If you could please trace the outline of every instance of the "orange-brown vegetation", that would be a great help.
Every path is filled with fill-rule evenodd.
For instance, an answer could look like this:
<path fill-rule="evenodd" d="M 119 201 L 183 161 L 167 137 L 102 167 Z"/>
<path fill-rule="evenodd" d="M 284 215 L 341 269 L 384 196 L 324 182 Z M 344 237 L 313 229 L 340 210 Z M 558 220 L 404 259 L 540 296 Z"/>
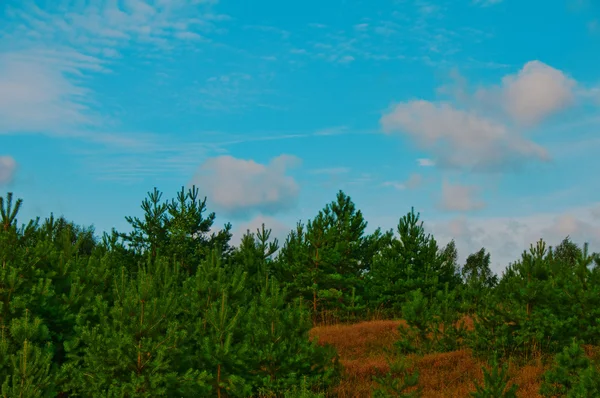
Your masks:
<path fill-rule="evenodd" d="M 373 375 L 383 375 L 389 370 L 388 359 L 398 358 L 393 344 L 399 339 L 397 328 L 403 321 L 379 320 L 347 325 L 320 326 L 312 329 L 311 336 L 318 339 L 321 344 L 331 344 L 336 348 L 340 356 L 340 361 L 344 368 L 342 380 L 333 393 L 340 397 L 370 397 L 372 389 L 377 386 L 372 380 Z M 484 361 L 473 357 L 468 349 L 444 353 L 435 353 L 422 356 L 414 355 L 407 356 L 410 371 L 417 369 L 419 373 L 419 384 L 423 397 L 468 397 L 470 392 L 475 390 L 475 381 L 482 382 Z M 519 385 L 518 396 L 524 398 L 539 397 L 538 391 L 542 380 L 542 375 L 548 366 L 542 364 L 542 360 L 538 359 L 531 363 L 519 366 L 514 364 L 509 365 L 510 382 Z M 466 317 L 465 322 L 468 329 L 473 329 L 473 320 Z"/>

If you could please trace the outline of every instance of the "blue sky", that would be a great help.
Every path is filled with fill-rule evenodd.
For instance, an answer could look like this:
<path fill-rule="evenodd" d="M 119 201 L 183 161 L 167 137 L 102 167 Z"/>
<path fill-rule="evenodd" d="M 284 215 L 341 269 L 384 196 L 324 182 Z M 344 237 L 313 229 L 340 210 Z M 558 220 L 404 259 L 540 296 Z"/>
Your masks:
<path fill-rule="evenodd" d="M 368 219 L 370 227 L 394 228 L 399 218 L 414 206 L 441 244 L 455 238 L 462 258 L 484 246 L 491 251 L 495 268 L 500 269 L 541 236 L 555 244 L 567 235 L 600 250 L 600 200 L 598 187 L 600 128 L 600 4 L 591 0 L 458 0 L 454 1 L 384 0 L 375 2 L 342 0 L 290 2 L 259 0 L 248 2 L 220 0 L 6 0 L 0 6 L 0 194 L 11 191 L 25 200 L 22 219 L 55 212 L 83 224 L 94 224 L 98 231 L 128 228 L 123 216 L 140 214 L 139 203 L 155 185 L 172 198 L 182 185 L 198 184 L 220 225 L 231 220 L 237 235 L 264 222 L 282 239 L 297 220 L 311 218 L 342 189 L 349 194 Z"/>

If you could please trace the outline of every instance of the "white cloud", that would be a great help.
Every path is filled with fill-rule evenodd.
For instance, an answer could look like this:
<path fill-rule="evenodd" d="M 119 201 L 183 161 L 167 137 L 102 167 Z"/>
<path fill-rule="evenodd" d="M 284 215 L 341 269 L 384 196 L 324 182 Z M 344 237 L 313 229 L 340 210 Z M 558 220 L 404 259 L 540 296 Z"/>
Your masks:
<path fill-rule="evenodd" d="M 510 117 L 518 123 L 529 126 L 537 123 L 549 116 L 569 106 L 574 102 L 576 82 L 561 71 L 536 60 L 526 63 L 520 71 L 516 74 L 504 76 L 501 87 L 489 89 L 481 89 L 474 95 L 478 98 L 491 103 L 492 105 L 499 102 Z"/>
<path fill-rule="evenodd" d="M 11 182 L 14 176 L 17 166 L 15 159 L 9 156 L 0 156 L 0 184 L 5 184 Z"/>
<path fill-rule="evenodd" d="M 473 112 L 457 109 L 447 103 L 434 103 L 422 100 L 415 100 L 397 104 L 386 114 L 380 120 L 385 133 L 399 132 L 407 135 L 414 139 L 424 148 L 435 152 L 437 161 L 442 166 L 482 170 L 495 170 L 506 167 L 517 167 L 520 163 L 534 159 L 548 160 L 548 154 L 544 148 L 508 130 L 506 126 L 484 118 Z"/>
<path fill-rule="evenodd" d="M 201 165 L 191 182 L 203 189 L 210 201 L 226 214 L 232 216 L 241 216 L 249 213 L 258 212 L 270 215 L 292 208 L 296 203 L 300 189 L 296 181 L 291 176 L 285 175 L 288 169 L 296 166 L 300 163 L 300 159 L 290 155 L 282 155 L 272 159 L 268 165 L 259 164 L 252 160 L 238 159 L 231 156 L 222 156 L 209 159 Z"/>
<path fill-rule="evenodd" d="M 455 102 L 416 100 L 407 101 L 396 104 L 382 116 L 380 122 L 385 133 L 399 132 L 415 140 L 422 148 L 430 151 L 440 167 L 453 168 L 481 171 L 498 171 L 509 168 L 518 169 L 526 162 L 551 160 L 548 151 L 526 136 L 527 131 L 547 118 L 569 107 L 578 99 L 592 100 L 598 95 L 593 87 L 579 87 L 576 82 L 561 71 L 538 61 L 529 61 L 517 73 L 506 75 L 500 85 L 481 87 L 473 93 L 468 91 L 468 81 L 455 71 L 451 72 L 454 84 L 444 85 L 437 90 L 439 94 L 450 95 Z M 418 161 L 422 166 L 430 162 Z"/>
<path fill-rule="evenodd" d="M 477 194 L 477 188 L 473 186 L 455 184 L 451 184 L 446 181 L 444 181 L 442 185 L 442 189 L 440 205 L 443 209 L 451 211 L 460 211 L 465 212 L 480 209 L 484 207 L 485 203 L 473 197 Z"/>

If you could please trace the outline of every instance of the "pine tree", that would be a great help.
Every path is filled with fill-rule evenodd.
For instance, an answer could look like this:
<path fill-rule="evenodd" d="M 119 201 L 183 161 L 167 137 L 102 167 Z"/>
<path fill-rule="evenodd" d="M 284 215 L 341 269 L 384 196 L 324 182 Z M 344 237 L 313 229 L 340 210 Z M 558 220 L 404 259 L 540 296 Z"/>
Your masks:
<path fill-rule="evenodd" d="M 84 314 L 79 315 L 76 338 L 65 344 L 69 361 L 63 368 L 62 375 L 71 394 L 82 396 L 113 395 L 136 397 L 171 396 L 197 396 L 208 390 L 204 381 L 206 374 L 192 368 L 182 369 L 180 365 L 185 353 L 184 349 L 187 337 L 187 328 L 178 321 L 180 294 L 176 288 L 177 268 L 170 267 L 169 263 L 160 258 L 141 267 L 134 277 L 129 277 L 124 269 L 113 280 L 113 302 L 108 302 L 97 297 L 91 310 L 97 314 L 98 324 L 84 323 Z"/>
<path fill-rule="evenodd" d="M 263 223 L 261 229 L 257 229 L 256 233 L 252 233 L 248 230 L 242 238 L 240 245 L 233 253 L 233 263 L 237 266 L 241 266 L 247 275 L 246 281 L 249 289 L 255 292 L 260 291 L 265 284 L 266 279 L 275 273 L 273 256 L 279 248 L 279 244 L 277 238 L 270 242 L 271 230 L 265 228 Z"/>
<path fill-rule="evenodd" d="M 249 365 L 254 386 L 258 386 L 258 391 L 276 393 L 281 393 L 304 382 L 309 389 L 327 387 L 338 375 L 339 370 L 335 355 L 329 348 L 321 346 L 309 338 L 309 332 L 312 326 L 309 313 L 302 302 L 298 300 L 294 303 L 286 303 L 286 292 L 278 287 L 278 283 L 271 278 L 262 288 L 258 296 L 251 304 L 245 320 L 246 335 L 248 336 L 253 355 Z"/>
<path fill-rule="evenodd" d="M 215 393 L 218 398 L 229 396 L 247 396 L 251 390 L 251 385 L 240 374 L 245 365 L 243 357 L 251 355 L 249 352 L 250 346 L 235 340 L 235 331 L 239 326 L 241 315 L 241 309 L 230 306 L 227 301 L 227 295 L 224 291 L 219 301 L 211 303 L 205 315 L 207 326 L 204 331 L 204 335 L 200 345 L 200 353 L 206 366 L 214 372 L 211 384 Z"/>
<path fill-rule="evenodd" d="M 596 397 L 600 392 L 600 372 L 586 356 L 585 352 L 577 340 L 573 339 L 572 344 L 564 348 L 562 352 L 556 355 L 554 366 L 544 374 L 544 379 L 540 389 L 540 394 L 545 397 L 558 396 L 589 398 Z"/>
<path fill-rule="evenodd" d="M 476 391 L 471 393 L 471 396 L 475 398 L 516 398 L 516 392 L 519 386 L 513 383 L 509 388 L 508 384 L 509 379 L 508 374 L 508 366 L 505 364 L 500 368 L 497 358 L 493 358 L 491 362 L 491 372 L 483 366 L 484 378 L 484 385 L 476 384 Z"/>
<path fill-rule="evenodd" d="M 186 192 L 183 187 L 177 196 L 177 200 L 173 199 L 167 206 L 168 218 L 166 223 L 169 245 L 165 254 L 170 257 L 174 255 L 178 260 L 182 269 L 192 273 L 200 260 L 207 257 L 211 249 L 217 248 L 223 257 L 230 254 L 229 240 L 231 236 L 231 224 L 226 224 L 224 229 L 209 236 L 209 233 L 216 217 L 215 212 L 209 213 L 205 218 L 204 214 L 207 210 L 206 203 L 206 196 L 203 200 L 199 200 L 199 190 L 194 186 Z"/>
<path fill-rule="evenodd" d="M 2 226 L 2 230 L 6 232 L 11 228 L 15 228 L 17 221 L 16 217 L 23 203 L 22 199 L 17 199 L 13 206 L 13 193 L 8 191 L 6 198 L 0 196 L 0 222 Z"/>
<path fill-rule="evenodd" d="M 189 341 L 186 346 L 186 351 L 193 354 L 186 356 L 184 367 L 196 369 L 206 369 L 209 373 L 208 383 L 211 387 L 211 396 L 243 396 L 251 390 L 251 385 L 244 376 L 245 372 L 246 362 L 251 355 L 241 323 L 247 308 L 249 293 L 246 287 L 246 274 L 241 268 L 231 264 L 223 265 L 221 258 L 215 248 L 207 258 L 201 262 L 195 274 L 184 282 L 181 320 L 190 320 L 189 329 Z"/>
<path fill-rule="evenodd" d="M 53 351 L 50 341 L 50 334 L 48 329 L 41 319 L 37 317 L 32 320 L 30 312 L 26 309 L 22 317 L 13 319 L 9 327 L 3 327 L 0 331 L 0 381 L 2 381 L 2 396 L 7 397 L 50 397 L 56 392 L 51 371 Z"/>
<path fill-rule="evenodd" d="M 590 343 L 598 342 L 598 305 L 600 301 L 594 262 L 597 254 L 587 254 L 587 245 L 581 252 L 570 250 L 572 257 L 565 257 L 563 248 L 556 251 L 546 247 L 545 242 L 539 241 L 536 245 L 531 247 L 529 253 L 524 252 L 520 261 L 515 262 L 507 268 L 492 295 L 486 298 L 486 305 L 477 313 L 472 343 L 475 352 L 484 353 L 492 346 L 500 347 L 504 355 L 516 355 L 527 357 L 544 352 L 556 352 L 574 337 Z"/>
<path fill-rule="evenodd" d="M 22 203 L 21 199 L 16 200 L 16 205 L 12 207 L 12 194 L 8 194 L 5 207 L 4 198 L 0 198 L 3 228 L 0 229 L 0 256 L 2 263 L 0 270 L 0 380 L 3 396 L 48 396 L 55 392 L 50 369 L 55 351 L 52 341 L 56 331 L 51 331 L 42 317 L 53 302 L 55 292 L 52 280 L 53 268 L 43 269 L 37 268 L 42 265 L 45 258 L 57 258 L 56 250 L 48 242 L 36 240 L 37 222 L 29 223 L 27 227 L 17 228 L 17 215 Z M 25 247 L 26 243 L 35 244 L 35 247 Z"/>
<path fill-rule="evenodd" d="M 282 282 L 290 288 L 290 294 L 300 294 L 310 302 L 315 321 L 331 316 L 336 319 L 347 316 L 349 307 L 359 311 L 365 292 L 364 276 L 371 269 L 371 260 L 374 252 L 378 250 L 379 229 L 371 236 L 365 236 L 366 221 L 349 196 L 339 190 L 335 201 L 328 204 L 311 220 L 304 226 L 299 223 L 295 231 L 290 232 L 277 260 L 279 269 L 275 274 Z"/>
<path fill-rule="evenodd" d="M 137 253 L 142 254 L 148 252 L 152 258 L 156 258 L 160 249 L 166 244 L 167 238 L 167 227 L 168 203 L 161 203 L 162 193 L 155 187 L 153 191 L 148 193 L 148 197 L 142 202 L 141 207 L 144 212 L 144 219 L 142 220 L 137 217 L 126 216 L 125 219 L 131 226 L 133 230 L 128 234 L 121 233 L 120 236 L 124 241 L 128 242 L 133 250 Z"/>
<path fill-rule="evenodd" d="M 400 219 L 397 229 L 398 238 L 388 240 L 388 246 L 382 250 L 380 254 L 375 257 L 369 281 L 369 287 L 372 307 L 382 306 L 391 310 L 395 315 L 399 315 L 403 303 L 409 300 L 410 292 L 420 289 L 425 298 L 430 301 L 435 300 L 438 290 L 443 290 L 447 282 L 453 291 L 459 283 L 454 258 L 455 254 L 451 244 L 446 250 L 440 251 L 434 238 L 426 234 L 423 226 L 423 222 L 419 222 L 420 215 L 415 213 L 413 209 Z"/>
<path fill-rule="evenodd" d="M 144 212 L 143 220 L 137 217 L 126 216 L 126 221 L 132 226 L 132 232 L 116 234 L 131 246 L 137 255 L 148 254 L 151 259 L 155 258 L 160 254 L 171 258 L 175 257 L 184 271 L 189 275 L 193 273 L 199 261 L 207 257 L 212 249 L 217 249 L 224 257 L 232 253 L 229 244 L 231 236 L 231 224 L 226 224 L 223 230 L 216 233 L 208 234 L 214 222 L 215 213 L 210 213 L 205 218 L 206 206 L 206 198 L 199 200 L 199 190 L 194 186 L 186 192 L 183 186 L 176 199 L 166 202 L 162 202 L 162 193 L 155 188 L 142 203 L 141 207 Z"/>
<path fill-rule="evenodd" d="M 390 369 L 384 377 L 374 376 L 373 380 L 377 383 L 378 387 L 373 390 L 373 398 L 415 398 L 420 396 L 421 392 L 420 388 L 415 389 L 413 388 L 418 386 L 419 376 L 418 370 L 411 373 L 408 372 L 406 359 L 404 358 L 391 363 L 388 361 Z M 412 391 L 408 392 L 406 391 L 412 388 Z"/>
<path fill-rule="evenodd" d="M 31 344 L 26 339 L 23 343 L 23 348 L 15 355 L 11 356 L 12 368 L 12 375 L 7 377 L 2 385 L 2 393 L 3 397 L 18 397 L 26 398 L 49 397 L 54 396 L 53 385 L 53 374 L 51 373 L 52 359 L 52 353 L 49 349 L 44 350 Z"/>

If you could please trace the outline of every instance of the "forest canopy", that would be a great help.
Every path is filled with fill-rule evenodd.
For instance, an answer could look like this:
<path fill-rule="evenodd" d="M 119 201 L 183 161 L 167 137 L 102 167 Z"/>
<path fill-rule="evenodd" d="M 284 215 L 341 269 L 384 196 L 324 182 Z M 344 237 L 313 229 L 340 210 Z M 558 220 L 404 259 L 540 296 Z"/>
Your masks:
<path fill-rule="evenodd" d="M 283 242 L 273 239 L 267 226 L 246 233 L 237 247 L 231 244 L 231 223 L 218 232 L 212 232 L 215 217 L 195 186 L 166 201 L 156 187 L 141 203 L 142 217 L 126 217 L 131 232 L 112 231 L 97 237 L 92 226 L 81 226 L 60 216 L 23 221 L 17 218 L 24 202 L 9 193 L 0 199 L 0 382 L 2 397 L 169 397 L 332 396 L 345 371 L 335 348 L 309 337 L 314 325 L 349 323 L 373 319 L 404 319 L 396 346 L 398 356 L 445 352 L 465 348 L 499 366 L 485 376 L 486 384 L 476 387 L 486 397 L 495 382 L 504 380 L 500 363 L 515 357 L 523 362 L 543 354 L 557 363 L 545 376 L 542 395 L 594 396 L 600 391 L 598 365 L 584 356 L 583 345 L 600 346 L 600 256 L 567 238 L 552 247 L 540 239 L 497 276 L 490 270 L 490 253 L 483 247 L 460 264 L 454 241 L 442 247 L 426 230 L 414 208 L 398 219 L 397 230 L 366 232 L 367 221 L 348 195 L 341 191 L 313 219 L 298 223 Z M 375 377 L 381 387 L 374 394 L 419 393 L 417 374 L 397 376 L 406 370 L 391 366 L 389 374 Z M 507 394 L 518 387 L 499 384 Z M 474 320 L 472 328 L 465 327 L 464 317 Z"/>

